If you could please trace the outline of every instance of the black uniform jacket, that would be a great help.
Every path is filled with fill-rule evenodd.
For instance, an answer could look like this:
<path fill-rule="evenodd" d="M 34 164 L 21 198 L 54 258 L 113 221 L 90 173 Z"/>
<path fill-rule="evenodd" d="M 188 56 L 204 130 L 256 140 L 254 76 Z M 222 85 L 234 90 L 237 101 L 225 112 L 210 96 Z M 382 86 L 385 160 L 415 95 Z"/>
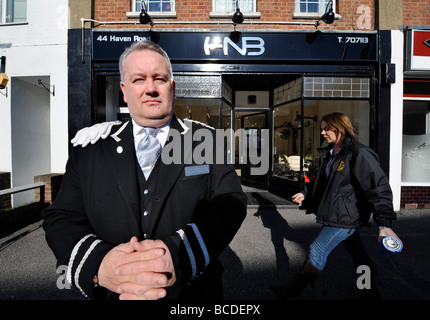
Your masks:
<path fill-rule="evenodd" d="M 392 193 L 388 179 L 380 166 L 377 154 L 370 148 L 358 142 L 352 142 L 350 138 L 346 137 L 343 143 L 342 149 L 337 155 L 332 165 L 329 177 L 326 176 L 325 169 L 330 159 L 333 145 L 318 149 L 320 157 L 319 169 L 315 178 L 303 192 L 306 198 L 304 205 L 307 209 L 307 213 L 313 213 L 317 215 L 317 221 L 325 225 L 344 228 L 356 228 L 367 224 L 371 214 L 373 213 L 373 218 L 377 225 L 391 227 L 392 221 L 397 218 L 392 205 Z"/>
<path fill-rule="evenodd" d="M 238 230 L 246 214 L 246 199 L 232 165 L 226 164 L 197 164 L 192 154 L 201 141 L 192 141 L 192 133 L 203 128 L 214 136 L 214 130 L 190 121 L 180 121 L 174 115 L 170 125 L 169 137 L 162 152 L 180 152 L 183 160 L 180 164 L 166 164 L 159 158 L 144 190 L 139 183 L 137 165 L 131 121 L 125 123 L 109 137 L 85 148 L 79 147 L 74 148 L 68 161 L 61 188 L 55 202 L 43 212 L 46 239 L 57 259 L 57 265 L 68 265 L 68 280 L 90 298 L 112 296 L 111 292 L 100 292 L 93 287 L 93 279 L 105 254 L 116 245 L 130 241 L 131 237 L 136 236 L 140 239 L 162 239 L 169 248 L 174 263 L 177 281 L 168 291 L 167 298 L 195 297 L 206 298 L 202 290 L 215 291 L 214 277 L 220 283 L 222 270 L 217 258 L 230 242 Z M 145 214 L 141 206 L 141 197 L 145 197 Z M 192 147 L 187 147 L 186 141 L 192 142 Z"/>

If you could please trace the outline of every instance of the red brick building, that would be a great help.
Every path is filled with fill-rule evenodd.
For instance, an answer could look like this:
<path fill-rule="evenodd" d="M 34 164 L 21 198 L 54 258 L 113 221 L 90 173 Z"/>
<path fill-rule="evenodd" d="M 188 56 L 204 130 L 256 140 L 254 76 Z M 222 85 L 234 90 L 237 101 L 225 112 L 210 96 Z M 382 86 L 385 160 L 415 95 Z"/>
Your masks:
<path fill-rule="evenodd" d="M 275 0 L 255 1 L 250 0 L 246 1 L 239 1 L 239 8 L 242 4 L 242 11 L 245 16 L 245 21 L 240 28 L 253 29 L 271 29 L 294 30 L 301 29 L 312 30 L 312 25 L 314 21 L 320 18 L 327 4 L 327 0 L 313 1 L 301 1 L 289 0 L 285 1 Z M 180 1 L 145 1 L 149 5 L 153 3 L 169 3 L 174 10 L 174 14 L 164 15 L 165 12 L 152 12 L 150 7 L 149 11 L 154 17 L 155 28 L 180 28 L 213 29 L 230 27 L 233 10 L 235 4 L 234 0 L 218 2 L 223 3 L 228 3 L 230 10 L 225 12 L 216 12 L 216 1 L 209 0 L 203 1 Z M 375 6 L 373 0 L 350 0 L 348 1 L 335 1 L 334 9 L 337 14 L 336 23 L 332 25 L 321 25 L 320 30 L 375 30 Z M 108 2 L 101 0 L 94 0 L 94 19 L 100 21 L 124 21 L 137 20 L 132 13 L 134 1 L 116 1 Z M 295 2 L 308 3 L 311 8 L 303 9 L 310 12 L 300 12 L 296 6 Z M 256 8 L 249 13 L 243 10 L 249 3 Z M 136 11 L 140 13 L 140 1 L 138 0 Z M 133 25 L 123 26 L 115 26 L 121 28 L 133 28 Z M 110 26 L 100 26 L 105 29 Z M 209 21 L 214 24 L 207 24 Z"/>

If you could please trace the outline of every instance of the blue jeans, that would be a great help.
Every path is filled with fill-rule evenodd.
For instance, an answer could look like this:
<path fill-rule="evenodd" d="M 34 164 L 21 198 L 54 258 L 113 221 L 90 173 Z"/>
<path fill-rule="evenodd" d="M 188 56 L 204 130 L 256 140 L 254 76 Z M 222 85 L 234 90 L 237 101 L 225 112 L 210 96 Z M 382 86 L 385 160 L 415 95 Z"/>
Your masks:
<path fill-rule="evenodd" d="M 350 229 L 331 227 L 327 226 L 323 226 L 319 234 L 310 245 L 309 250 L 309 259 L 313 266 L 322 271 L 327 261 L 327 258 L 331 251 L 338 246 L 339 242 L 340 243 L 352 235 L 357 229 Z"/>

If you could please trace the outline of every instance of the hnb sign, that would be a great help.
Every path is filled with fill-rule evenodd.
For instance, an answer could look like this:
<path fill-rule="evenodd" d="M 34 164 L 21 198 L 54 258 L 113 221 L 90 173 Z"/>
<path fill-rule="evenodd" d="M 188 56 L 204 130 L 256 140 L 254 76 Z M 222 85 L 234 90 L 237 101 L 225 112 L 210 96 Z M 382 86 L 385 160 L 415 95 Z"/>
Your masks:
<path fill-rule="evenodd" d="M 222 49 L 225 56 L 228 56 L 230 47 L 236 51 L 243 56 L 258 56 L 262 55 L 265 51 L 264 43 L 265 44 L 263 39 L 259 37 L 243 37 L 241 46 L 238 45 L 228 37 L 220 38 L 222 37 L 209 37 L 209 36 L 205 38 L 204 45 L 204 51 L 207 56 L 209 56 L 213 50 Z"/>

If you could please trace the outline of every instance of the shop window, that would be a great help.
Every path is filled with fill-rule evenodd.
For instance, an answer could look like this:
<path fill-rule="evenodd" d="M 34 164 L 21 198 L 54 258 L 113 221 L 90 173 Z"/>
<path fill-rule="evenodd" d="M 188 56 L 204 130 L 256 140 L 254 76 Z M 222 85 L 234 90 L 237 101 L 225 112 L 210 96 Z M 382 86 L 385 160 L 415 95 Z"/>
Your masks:
<path fill-rule="evenodd" d="M 406 186 L 408 183 L 417 184 L 415 183 L 430 185 L 430 102 L 430 98 L 416 98 L 416 100 L 404 100 L 403 115 L 403 136 L 402 181 Z"/>
<path fill-rule="evenodd" d="M 305 77 L 284 85 L 274 90 L 274 108 L 273 112 L 274 126 L 273 151 L 273 175 L 295 181 L 300 181 L 301 176 L 306 183 L 313 179 L 318 168 L 319 160 L 318 148 L 326 145 L 320 134 L 320 120 L 326 114 L 334 112 L 343 112 L 350 118 L 358 133 L 358 140 L 364 144 L 369 145 L 370 125 L 370 101 L 368 100 L 370 87 L 370 78 L 341 78 L 319 77 Z M 303 100 L 300 95 L 302 80 L 304 89 Z M 304 112 L 302 115 L 302 103 Z"/>
<path fill-rule="evenodd" d="M 27 21 L 27 0 L 0 0 L 0 23 L 22 23 Z"/>
<path fill-rule="evenodd" d="M 204 75 L 193 75 L 175 74 L 176 90 L 176 98 L 174 108 L 175 113 L 181 120 L 186 118 L 204 123 L 214 128 L 220 128 L 220 106 L 222 95 L 222 81 L 221 76 L 217 75 L 210 76 Z M 227 120 L 222 120 L 230 123 L 231 119 Z"/>
<path fill-rule="evenodd" d="M 301 107 L 301 101 L 299 100 L 288 104 L 274 108 L 274 126 L 273 171 L 273 175 L 298 181 L 300 174 L 300 141 L 301 137 L 300 118 L 296 122 L 296 114 L 299 114 Z"/>
<path fill-rule="evenodd" d="M 215 129 L 221 129 L 225 130 L 234 128 L 233 110 L 231 103 L 232 99 L 232 88 L 218 75 L 209 76 L 205 75 L 191 75 L 175 74 L 176 90 L 176 99 L 174 103 L 174 111 L 176 116 L 180 119 L 188 119 L 200 122 L 209 126 Z M 225 140 L 225 148 L 231 164 L 235 161 L 235 156 L 232 151 L 232 142 L 229 144 Z M 229 141 L 234 141 L 234 136 L 231 136 Z"/>
<path fill-rule="evenodd" d="M 220 108 L 218 99 L 204 99 L 182 98 L 176 98 L 174 105 L 174 111 L 176 116 L 180 119 L 188 119 L 197 121 L 207 125 L 216 129 L 220 127 Z M 228 122 L 230 120 L 222 120 Z"/>
<path fill-rule="evenodd" d="M 320 130 L 320 120 L 325 115 L 334 112 L 343 112 L 349 117 L 358 134 L 358 141 L 366 145 L 370 144 L 370 104 L 369 100 L 357 100 L 351 99 L 347 100 L 339 99 L 334 100 L 304 100 L 304 118 L 303 139 L 303 155 L 306 166 L 307 172 L 304 172 L 305 177 L 305 181 L 309 181 L 313 179 L 319 163 L 319 159 L 318 148 L 323 147 L 327 145 L 326 141 L 321 137 Z"/>

